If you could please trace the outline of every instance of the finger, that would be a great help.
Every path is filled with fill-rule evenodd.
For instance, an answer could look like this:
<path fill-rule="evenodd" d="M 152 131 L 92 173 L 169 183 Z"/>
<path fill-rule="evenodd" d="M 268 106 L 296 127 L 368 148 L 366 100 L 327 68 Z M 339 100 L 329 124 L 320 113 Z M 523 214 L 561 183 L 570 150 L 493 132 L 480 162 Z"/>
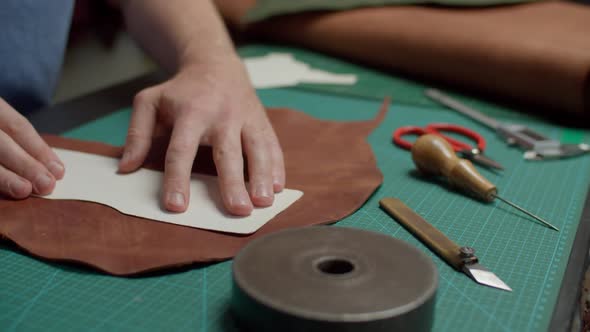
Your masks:
<path fill-rule="evenodd" d="M 55 185 L 55 177 L 40 162 L 32 157 L 17 144 L 14 140 L 1 130 L 0 133 L 0 162 L 3 167 L 22 177 L 31 182 L 33 188 L 33 192 L 40 195 L 46 195 L 52 192 Z"/>
<path fill-rule="evenodd" d="M 284 189 L 286 181 L 286 174 L 283 153 L 279 142 L 273 129 L 270 145 L 270 150 L 272 162 L 272 173 L 273 189 L 274 193 L 280 192 Z"/>
<path fill-rule="evenodd" d="M 239 130 L 226 130 L 219 133 L 213 141 L 213 157 L 216 167 L 221 195 L 225 206 L 229 213 L 240 216 L 246 216 L 250 215 L 253 209 L 252 203 L 248 195 L 245 184 L 243 172 L 244 163 L 242 153 Z"/>
<path fill-rule="evenodd" d="M 266 129 L 251 129 L 245 128 L 243 132 L 243 142 L 248 161 L 249 189 L 252 202 L 255 206 L 263 207 L 272 205 L 274 199 L 273 180 L 273 164 L 272 155 L 270 151 L 270 138 Z"/>
<path fill-rule="evenodd" d="M 5 168 L 0 165 L 0 194 L 1 194 L 14 199 L 23 199 L 27 197 L 31 194 L 32 190 L 32 186 L 30 182 L 24 179 L 13 172 Z"/>
<path fill-rule="evenodd" d="M 174 212 L 184 212 L 187 208 L 190 197 L 190 180 L 192 167 L 197 151 L 202 130 L 201 126 L 192 121 L 179 118 L 173 128 L 170 141 L 166 155 L 164 180 L 162 198 L 163 205 L 168 210 Z"/>
<path fill-rule="evenodd" d="M 152 142 L 152 138 L 155 127 L 158 95 L 157 89 L 153 88 L 144 90 L 135 96 L 133 104 L 133 111 L 128 130 L 126 141 L 122 158 L 119 164 L 119 172 L 126 173 L 134 171 L 140 167 L 144 161 L 149 151 Z"/>
<path fill-rule="evenodd" d="M 43 164 L 52 174 L 55 178 L 59 179 L 63 178 L 65 170 L 63 163 L 55 153 L 39 135 L 27 119 L 19 114 L 0 98 L 0 130 L 4 131 L 9 136 L 31 156 Z"/>

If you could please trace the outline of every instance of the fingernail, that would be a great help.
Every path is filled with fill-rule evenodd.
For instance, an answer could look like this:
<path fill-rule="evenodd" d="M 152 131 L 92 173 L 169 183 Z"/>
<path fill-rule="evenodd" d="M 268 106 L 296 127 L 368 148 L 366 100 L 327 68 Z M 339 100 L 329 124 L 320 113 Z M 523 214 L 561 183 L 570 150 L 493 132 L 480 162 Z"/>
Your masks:
<path fill-rule="evenodd" d="M 131 151 L 127 150 L 123 153 L 121 160 L 122 163 L 126 163 L 131 160 L 132 155 Z"/>
<path fill-rule="evenodd" d="M 8 183 L 8 190 L 11 195 L 16 198 L 20 198 L 26 195 L 26 192 L 31 189 L 28 188 L 29 184 L 27 181 L 21 178 L 16 178 L 15 180 Z"/>
<path fill-rule="evenodd" d="M 273 179 L 273 189 L 275 193 L 281 192 L 284 188 L 284 185 L 282 181 L 280 181 L 278 177 Z"/>
<path fill-rule="evenodd" d="M 57 177 L 62 175 L 65 169 L 64 168 L 62 164 L 56 161 L 52 161 L 48 164 L 48 168 L 53 175 Z"/>
<path fill-rule="evenodd" d="M 177 192 L 173 192 L 168 194 L 168 200 L 167 198 L 168 204 L 169 204 L 174 206 L 183 208 L 185 204 L 184 194 Z"/>
<path fill-rule="evenodd" d="M 248 198 L 247 195 L 239 194 L 238 194 L 230 197 L 229 196 L 229 201 L 230 205 L 235 206 L 249 206 L 250 204 L 249 196 Z"/>
<path fill-rule="evenodd" d="M 255 197 L 261 197 L 268 198 L 272 197 L 272 195 L 268 189 L 269 189 L 268 186 L 262 184 L 258 184 L 254 189 L 254 191 L 253 193 Z"/>
<path fill-rule="evenodd" d="M 36 191 L 40 194 L 46 191 L 52 184 L 53 179 L 47 174 L 40 174 L 36 179 L 35 183 Z"/>

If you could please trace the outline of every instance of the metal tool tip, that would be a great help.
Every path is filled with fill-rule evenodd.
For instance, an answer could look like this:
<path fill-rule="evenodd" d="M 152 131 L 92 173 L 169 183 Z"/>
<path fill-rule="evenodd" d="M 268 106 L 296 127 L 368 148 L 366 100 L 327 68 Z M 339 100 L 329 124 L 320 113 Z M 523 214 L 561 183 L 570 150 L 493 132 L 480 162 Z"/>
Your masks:
<path fill-rule="evenodd" d="M 512 202 L 501 197 L 497 195 L 493 195 L 493 198 L 494 197 L 509 205 L 526 214 L 532 217 L 547 227 L 559 232 L 559 229 L 553 225 L 542 218 L 519 206 Z"/>
<path fill-rule="evenodd" d="M 497 276 L 492 272 L 485 267 L 480 264 L 476 263 L 471 265 L 465 265 L 463 269 L 465 273 L 471 277 L 478 283 L 487 286 L 507 291 L 512 292 L 512 289 Z"/>
<path fill-rule="evenodd" d="M 425 95 L 429 96 L 430 97 L 435 97 L 439 95 L 440 95 L 441 91 L 437 89 L 433 88 L 429 88 L 425 90 Z"/>

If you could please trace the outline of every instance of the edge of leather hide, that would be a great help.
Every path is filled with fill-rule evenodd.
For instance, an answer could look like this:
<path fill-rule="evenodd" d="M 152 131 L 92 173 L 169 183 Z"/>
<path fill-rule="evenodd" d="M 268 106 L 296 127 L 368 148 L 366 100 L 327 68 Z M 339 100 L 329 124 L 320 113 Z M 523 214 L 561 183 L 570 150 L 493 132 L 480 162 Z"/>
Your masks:
<path fill-rule="evenodd" d="M 94 270 L 118 276 L 134 276 L 152 273 L 161 270 L 168 270 L 206 263 L 222 261 L 232 258 L 250 240 L 286 228 L 335 223 L 360 209 L 382 184 L 384 177 L 377 164 L 376 157 L 368 141 L 368 136 L 383 120 L 388 110 L 387 103 L 384 103 L 379 112 L 374 118 L 367 121 L 354 122 L 321 120 L 301 112 L 286 112 L 286 110 L 271 110 L 268 115 L 283 126 L 295 123 L 295 127 L 308 126 L 308 121 L 315 121 L 308 131 L 313 132 L 318 128 L 325 127 L 324 123 L 329 123 L 333 130 L 318 137 L 329 140 L 319 146 L 331 147 L 334 140 L 346 145 L 353 143 L 358 149 L 362 147 L 365 164 L 362 168 L 372 170 L 350 190 L 338 192 L 346 203 L 343 210 L 333 199 L 328 205 L 318 202 L 323 208 L 310 215 L 306 213 L 307 206 L 300 204 L 309 204 L 310 201 L 299 200 L 290 208 L 282 212 L 258 231 L 248 236 L 230 236 L 235 239 L 221 241 L 223 249 L 213 249 L 209 252 L 183 256 L 179 259 L 170 258 L 147 264 L 125 263 L 107 264 L 110 256 L 101 256 L 91 262 L 82 259 L 86 256 L 67 254 L 61 255 L 45 251 L 29 242 L 38 240 L 37 237 L 15 239 L 8 234 L 0 234 L 1 237 L 6 238 L 22 250 L 35 257 L 52 262 L 65 263 L 72 263 L 89 267 Z M 113 157 L 120 156 L 121 148 L 100 142 L 91 142 L 51 135 L 43 135 L 44 139 L 53 146 Z M 224 233 L 200 230 L 189 236 L 210 241 L 220 240 Z M 292 140 L 291 158 L 300 157 L 293 148 L 307 143 L 294 140 L 301 132 L 289 134 L 281 133 L 285 139 Z M 332 188 L 325 191 L 309 189 L 311 202 L 316 198 L 328 195 Z M 345 150 L 341 150 L 339 156 L 351 157 L 344 160 L 349 163 L 358 160 Z M 316 181 L 305 181 L 301 184 L 292 186 L 296 189 L 303 187 L 304 192 L 306 185 L 316 185 Z M 325 156 L 331 160 L 335 158 L 333 154 L 319 153 L 326 150 L 316 150 L 315 155 Z M 340 174 L 330 181 L 341 181 L 346 174 Z M 336 134 L 350 132 L 343 142 L 341 136 Z M 309 179 L 314 173 L 298 176 Z M 295 170 L 299 164 L 292 163 L 290 167 Z M 97 203 L 85 202 L 83 204 L 102 205 Z M 170 264 L 165 264 L 166 260 L 175 262 Z M 184 227 L 176 225 L 169 225 L 175 227 Z M 118 213 L 115 209 L 107 207 Z M 306 221 L 302 225 L 301 220 Z M 6 231 L 11 232 L 9 227 Z M 295 205 L 299 205 L 295 210 Z"/>

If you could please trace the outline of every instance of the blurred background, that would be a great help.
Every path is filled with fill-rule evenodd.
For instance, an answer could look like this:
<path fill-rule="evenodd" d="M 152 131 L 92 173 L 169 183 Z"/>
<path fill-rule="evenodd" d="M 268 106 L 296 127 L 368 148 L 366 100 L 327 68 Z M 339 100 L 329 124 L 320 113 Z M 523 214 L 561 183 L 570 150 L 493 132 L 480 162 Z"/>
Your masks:
<path fill-rule="evenodd" d="M 72 22 L 68 47 L 64 61 L 61 77 L 53 101 L 55 103 L 70 99 L 147 73 L 156 69 L 156 65 L 139 48 L 126 32 L 120 12 L 105 0 L 76 0 L 76 5 Z M 590 5 L 590 0 L 580 0 L 576 2 Z"/>
<path fill-rule="evenodd" d="M 125 31 L 122 18 L 119 12 L 104 0 L 77 0 L 71 27 L 68 47 L 64 61 L 61 78 L 54 96 L 54 102 L 59 102 L 103 88 L 141 75 L 157 68 L 138 47 Z"/>

